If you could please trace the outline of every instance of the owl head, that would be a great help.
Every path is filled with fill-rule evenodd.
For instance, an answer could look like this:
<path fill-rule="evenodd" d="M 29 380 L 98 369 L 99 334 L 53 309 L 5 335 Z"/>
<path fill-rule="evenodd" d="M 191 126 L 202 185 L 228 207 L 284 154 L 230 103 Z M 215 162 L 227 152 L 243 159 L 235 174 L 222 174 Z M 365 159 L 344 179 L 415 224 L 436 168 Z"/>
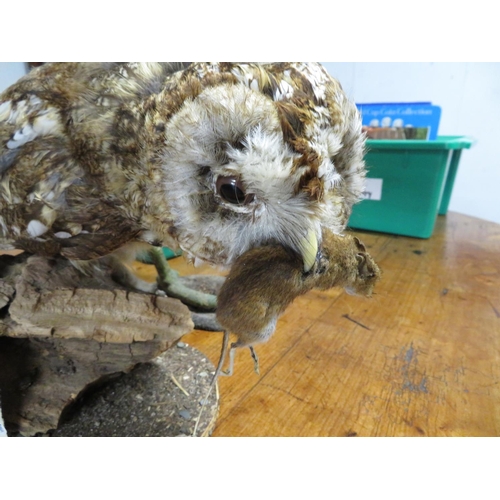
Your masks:
<path fill-rule="evenodd" d="M 306 272 L 315 262 L 323 226 L 338 234 L 345 228 L 353 203 L 357 201 L 363 189 L 365 172 L 363 160 L 364 137 L 361 131 L 361 122 L 355 106 L 347 99 L 340 86 L 319 64 L 263 64 L 192 65 L 189 69 L 189 78 L 196 80 L 197 84 L 190 83 L 191 95 L 183 101 L 166 125 L 164 147 L 161 154 L 162 185 L 170 219 L 174 221 L 170 231 L 187 255 L 223 266 L 230 265 L 234 259 L 250 248 L 271 243 L 279 243 L 302 256 Z"/>

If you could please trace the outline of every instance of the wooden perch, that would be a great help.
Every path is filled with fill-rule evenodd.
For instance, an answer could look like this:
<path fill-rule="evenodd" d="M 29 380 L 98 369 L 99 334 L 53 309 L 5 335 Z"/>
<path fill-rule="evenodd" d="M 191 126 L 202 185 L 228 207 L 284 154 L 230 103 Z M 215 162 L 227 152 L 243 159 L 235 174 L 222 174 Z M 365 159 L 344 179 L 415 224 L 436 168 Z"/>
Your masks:
<path fill-rule="evenodd" d="M 8 431 L 31 435 L 56 428 L 62 411 L 88 385 L 117 372 L 127 372 L 137 364 L 153 359 L 177 342 L 180 337 L 194 329 L 189 309 L 177 299 L 120 289 L 110 276 L 111 271 L 105 268 L 99 269 L 98 278 L 85 276 L 64 259 L 50 259 L 22 254 L 16 257 L 5 255 L 0 257 L 0 386 L 4 419 Z"/>

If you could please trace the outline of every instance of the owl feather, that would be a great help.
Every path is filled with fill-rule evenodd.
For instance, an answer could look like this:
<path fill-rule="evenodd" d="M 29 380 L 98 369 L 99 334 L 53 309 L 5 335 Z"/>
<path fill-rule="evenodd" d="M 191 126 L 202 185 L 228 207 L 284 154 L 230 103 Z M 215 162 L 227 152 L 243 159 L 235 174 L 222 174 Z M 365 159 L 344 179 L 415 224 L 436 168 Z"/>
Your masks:
<path fill-rule="evenodd" d="M 354 104 L 348 100 L 339 83 L 318 63 L 49 63 L 31 71 L 0 95 L 0 249 L 21 249 L 41 255 L 61 255 L 73 260 L 92 260 L 109 255 L 136 241 L 182 249 L 188 257 L 226 267 L 250 248 L 279 243 L 301 256 L 306 270 L 312 267 L 324 227 L 339 235 L 345 229 L 353 204 L 359 199 L 364 187 L 364 141 L 359 114 Z"/>

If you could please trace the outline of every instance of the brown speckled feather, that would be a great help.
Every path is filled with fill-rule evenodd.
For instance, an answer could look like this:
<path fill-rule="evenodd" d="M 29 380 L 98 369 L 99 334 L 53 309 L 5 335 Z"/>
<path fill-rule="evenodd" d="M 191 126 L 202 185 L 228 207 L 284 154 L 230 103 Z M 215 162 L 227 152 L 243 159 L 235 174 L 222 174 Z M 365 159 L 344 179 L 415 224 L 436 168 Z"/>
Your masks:
<path fill-rule="evenodd" d="M 86 260 L 104 256 L 133 240 L 182 247 L 188 255 L 225 266 L 249 248 L 276 241 L 304 254 L 304 240 L 313 232 L 320 241 L 322 225 L 340 233 L 345 227 L 352 205 L 362 193 L 365 173 L 363 159 L 364 138 L 355 106 L 347 100 L 339 84 L 316 63 L 286 63 L 264 64 L 238 63 L 51 63 L 32 71 L 0 95 L 0 248 L 21 248 L 34 253 L 52 255 L 59 253 L 71 259 Z M 221 191 L 221 179 L 233 179 L 246 203 L 228 198 L 227 187 Z"/>

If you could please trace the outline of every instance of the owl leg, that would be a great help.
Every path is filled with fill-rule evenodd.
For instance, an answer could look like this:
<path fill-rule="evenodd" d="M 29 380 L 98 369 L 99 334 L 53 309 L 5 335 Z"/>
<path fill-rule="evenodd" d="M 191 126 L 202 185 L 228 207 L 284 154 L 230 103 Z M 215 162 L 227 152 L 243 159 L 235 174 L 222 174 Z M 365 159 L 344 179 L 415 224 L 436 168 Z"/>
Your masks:
<path fill-rule="evenodd" d="M 105 272 L 102 265 L 111 267 L 111 275 L 112 279 L 124 287 L 148 293 L 155 293 L 158 288 L 157 284 L 148 282 L 137 277 L 131 269 L 127 265 L 128 261 L 122 259 L 119 254 L 112 254 L 98 259 L 86 261 L 70 259 L 71 264 L 81 273 L 86 276 L 99 279 L 100 277 L 104 278 Z"/>
<path fill-rule="evenodd" d="M 179 280 L 178 273 L 171 269 L 165 257 L 161 248 L 156 247 L 152 247 L 149 252 L 152 261 L 158 273 L 157 281 L 160 288 L 166 292 L 168 296 L 177 298 L 187 305 L 192 306 L 205 311 L 212 311 L 216 309 L 217 304 L 217 300 L 215 295 L 203 293 L 189 288 L 182 284 Z"/>
<path fill-rule="evenodd" d="M 112 278 L 119 283 L 126 287 L 145 292 L 154 294 L 158 289 L 158 285 L 155 283 L 151 283 L 141 279 L 134 274 L 123 262 L 116 258 L 112 261 Z"/>

